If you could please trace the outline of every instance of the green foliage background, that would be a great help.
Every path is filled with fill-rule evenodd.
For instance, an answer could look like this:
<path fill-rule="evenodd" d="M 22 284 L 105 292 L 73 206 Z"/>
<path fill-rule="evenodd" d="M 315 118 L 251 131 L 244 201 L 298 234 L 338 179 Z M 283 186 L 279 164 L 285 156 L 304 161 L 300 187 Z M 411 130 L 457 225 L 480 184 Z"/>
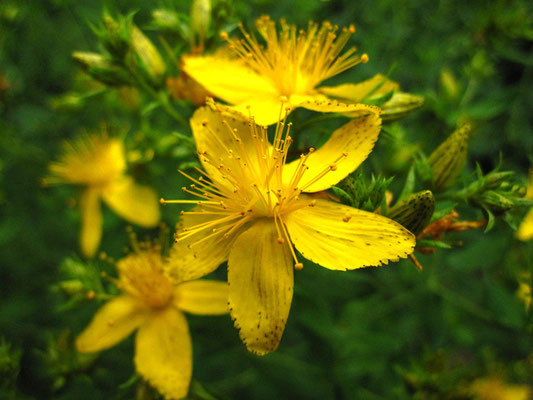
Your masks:
<path fill-rule="evenodd" d="M 65 277 L 65 259 L 75 264 L 84 262 L 78 254 L 79 214 L 74 204 L 75 187 L 42 188 L 41 182 L 49 162 L 57 157 L 62 141 L 84 131 L 98 131 L 103 124 L 126 134 L 128 146 L 142 155 L 129 167 L 138 180 L 150 184 L 164 197 L 177 198 L 182 181 L 176 170 L 183 162 L 191 160 L 192 148 L 170 132 L 189 134 L 187 127 L 180 127 L 159 108 L 146 108 L 149 101 L 141 96 L 139 107 L 112 91 L 96 94 L 99 89 L 75 65 L 70 55 L 75 50 L 97 51 L 97 41 L 88 25 L 98 23 L 104 6 L 121 13 L 139 10 L 134 21 L 150 35 L 150 13 L 157 5 L 152 1 L 85 2 L 72 0 L 26 1 L 5 0 L 0 3 L 0 74 L 9 85 L 0 94 L 0 336 L 0 399 L 122 399 L 156 395 L 138 389 L 133 367 L 131 339 L 93 359 L 80 357 L 72 350 L 72 338 L 81 331 L 99 305 L 95 300 L 65 308 L 65 297 L 52 288 Z M 246 351 L 228 317 L 188 317 L 194 342 L 194 380 L 191 398 L 252 399 L 293 398 L 326 399 L 467 398 L 460 390 L 477 377 L 496 374 L 506 381 L 533 385 L 533 320 L 515 295 L 520 275 L 533 272 L 533 245 L 517 241 L 508 225 L 499 220 L 491 232 L 474 231 L 449 235 L 446 241 L 463 243 L 451 249 L 439 249 L 432 255 L 417 255 L 425 270 L 419 273 L 408 261 L 350 272 L 331 272 L 308 262 L 295 276 L 295 296 L 285 335 L 277 352 L 259 359 Z M 218 0 L 229 22 L 243 21 L 246 26 L 263 13 L 305 27 L 309 18 L 318 21 L 327 18 L 340 26 L 356 24 L 355 42 L 371 61 L 333 79 L 331 83 L 363 80 L 381 71 L 400 83 L 403 90 L 426 96 L 426 107 L 395 124 L 387 125 L 363 170 L 394 176 L 392 188 L 398 196 L 410 164 L 419 150 L 428 154 L 463 120 L 472 121 L 476 127 L 470 143 L 469 174 L 477 161 L 486 173 L 497 165 L 500 155 L 505 169 L 516 171 L 522 184 L 533 159 L 532 107 L 533 103 L 533 7 L 529 1 L 511 0 L 475 1 L 441 0 L 312 1 Z M 124 222 L 106 209 L 102 251 L 120 258 L 128 241 Z M 164 219 L 170 227 L 176 223 L 179 208 L 165 207 Z M 187 13 L 190 3 L 166 0 L 159 3 Z M 482 219 L 482 213 L 459 206 L 458 211 L 466 219 Z M 295 127 L 310 116 L 304 112 L 294 115 Z M 330 131 L 334 123 L 325 121 L 316 131 Z M 91 269 L 107 269 L 94 260 Z M 182 107 L 186 119 L 194 108 Z M 214 274 L 224 280 L 224 267 Z"/>

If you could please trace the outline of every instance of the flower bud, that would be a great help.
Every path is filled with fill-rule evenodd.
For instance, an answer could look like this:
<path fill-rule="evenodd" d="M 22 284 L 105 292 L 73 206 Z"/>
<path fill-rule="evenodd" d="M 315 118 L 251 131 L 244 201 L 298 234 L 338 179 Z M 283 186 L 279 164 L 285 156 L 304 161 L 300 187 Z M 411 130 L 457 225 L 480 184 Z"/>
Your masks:
<path fill-rule="evenodd" d="M 163 31 L 167 31 L 177 33 L 181 33 L 182 29 L 179 15 L 174 11 L 167 9 L 157 9 L 152 12 L 152 18 L 153 24 L 159 29 Z"/>
<path fill-rule="evenodd" d="M 381 106 L 383 112 L 382 119 L 385 121 L 389 121 L 393 120 L 398 119 L 406 115 L 410 112 L 422 106 L 424 102 L 424 98 L 420 96 L 402 92 L 395 92 L 392 97 Z"/>
<path fill-rule="evenodd" d="M 457 98 L 460 93 L 460 86 L 452 72 L 449 69 L 445 68 L 441 70 L 440 78 L 440 82 L 441 86 L 445 93 L 449 98 Z"/>
<path fill-rule="evenodd" d="M 427 160 L 433 172 L 433 186 L 435 191 L 441 191 L 447 189 L 456 179 L 462 171 L 466 163 L 468 150 L 468 140 L 471 129 L 470 124 L 465 124 L 450 135 L 438 148 L 434 150 Z"/>
<path fill-rule="evenodd" d="M 433 214 L 435 207 L 435 200 L 431 191 L 427 190 L 421 192 L 412 194 L 403 200 L 402 200 L 389 210 L 388 217 L 399 223 L 414 234 L 415 236 L 422 232 L 429 223 Z"/>
<path fill-rule="evenodd" d="M 72 55 L 73 59 L 92 77 L 97 80 L 108 85 L 115 86 L 125 85 L 130 83 L 129 75 L 125 69 L 115 64 L 107 57 L 96 53 L 84 52 L 74 52 Z"/>
<path fill-rule="evenodd" d="M 133 26 L 131 32 L 131 45 L 134 53 L 137 66 L 151 82 L 157 85 L 161 84 L 166 71 L 166 65 L 164 61 L 156 48 L 153 44 L 137 26 Z"/>
<path fill-rule="evenodd" d="M 68 280 L 62 281 L 57 284 L 57 288 L 66 296 L 68 297 L 72 297 L 81 294 L 85 292 L 85 289 L 83 284 L 80 280 L 74 279 L 70 280 Z"/>
<path fill-rule="evenodd" d="M 193 0 L 190 12 L 191 27 L 194 35 L 197 35 L 199 42 L 199 46 L 203 48 L 204 40 L 207 35 L 211 19 L 211 0 Z"/>
<path fill-rule="evenodd" d="M 489 210 L 495 214 L 501 214 L 513 208 L 515 204 L 513 200 L 496 191 L 492 190 L 489 190 L 482 193 L 479 197 L 475 199 L 482 207 Z"/>
<path fill-rule="evenodd" d="M 106 49 L 116 58 L 123 58 L 129 47 L 129 32 L 131 24 L 130 19 L 126 18 L 120 18 L 118 22 L 106 12 L 103 16 L 103 30 L 98 33 Z"/>

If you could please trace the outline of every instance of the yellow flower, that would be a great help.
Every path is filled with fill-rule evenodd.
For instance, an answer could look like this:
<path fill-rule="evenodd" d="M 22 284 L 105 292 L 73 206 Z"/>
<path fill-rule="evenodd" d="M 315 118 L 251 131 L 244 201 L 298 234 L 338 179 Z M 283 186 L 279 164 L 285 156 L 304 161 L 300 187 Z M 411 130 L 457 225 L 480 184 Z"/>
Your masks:
<path fill-rule="evenodd" d="M 410 255 L 415 244 L 415 237 L 399 224 L 384 217 L 305 194 L 326 190 L 357 168 L 367 157 L 374 145 L 380 130 L 379 110 L 372 106 L 358 105 L 359 116 L 335 131 L 327 143 L 292 162 L 286 162 L 291 143 L 290 124 L 278 123 L 272 145 L 268 143 L 266 130 L 227 107 L 212 104 L 208 107 L 202 107 L 194 113 L 191 124 L 202 164 L 206 170 L 199 179 L 190 178 L 194 184 L 183 190 L 201 198 L 197 200 L 162 200 L 162 203 L 192 203 L 198 205 L 191 211 L 182 213 L 169 264 L 169 273 L 175 268 L 187 278 L 202 276 L 214 270 L 223 262 L 228 260 L 229 301 L 232 318 L 249 350 L 260 355 L 277 349 L 289 313 L 293 289 L 293 268 L 303 268 L 297 258 L 294 247 L 307 259 L 333 270 L 345 270 L 378 265 Z"/>
<path fill-rule="evenodd" d="M 531 398 L 531 387 L 525 385 L 507 384 L 497 377 L 487 377 L 489 378 L 476 379 L 470 386 L 470 390 L 476 399 L 483 400 L 527 400 Z"/>
<path fill-rule="evenodd" d="M 245 32 L 241 25 L 245 40 L 232 41 L 224 32 L 221 36 L 230 42 L 230 47 L 239 57 L 232 57 L 222 52 L 206 56 L 184 56 L 182 69 L 215 96 L 235 106 L 236 110 L 247 114 L 248 106 L 258 125 L 268 125 L 278 121 L 280 106 L 285 101 L 291 109 L 302 107 L 321 112 L 329 112 L 330 97 L 340 98 L 351 103 L 358 103 L 368 95 L 384 94 L 398 89 L 398 85 L 379 75 L 359 84 L 345 84 L 334 87 L 317 87 L 321 82 L 346 70 L 360 63 L 369 61 L 367 54 L 355 55 L 356 49 L 352 48 L 341 54 L 350 37 L 355 31 L 353 26 L 340 30 L 326 21 L 320 25 L 310 22 L 307 31 L 297 31 L 296 27 L 281 20 L 281 30 L 277 30 L 275 22 L 265 15 L 256 21 L 257 30 L 266 43 L 266 47 L 261 46 L 256 38 Z"/>
<path fill-rule="evenodd" d="M 136 251 L 117 262 L 119 277 L 115 284 L 124 292 L 107 303 L 98 311 L 89 325 L 76 340 L 76 346 L 79 352 L 96 352 L 112 347 L 137 329 L 135 344 L 135 365 L 138 373 L 167 398 L 178 399 L 185 397 L 188 391 L 192 370 L 192 358 L 191 341 L 186 320 L 182 311 L 203 315 L 215 315 L 228 313 L 227 299 L 228 292 L 226 283 L 206 280 L 192 281 L 185 281 L 178 279 L 175 286 L 164 272 L 166 259 L 162 258 L 159 245 L 141 244 L 136 247 Z"/>
<path fill-rule="evenodd" d="M 115 212 L 128 221 L 144 227 L 155 227 L 160 219 L 160 210 L 156 194 L 151 188 L 136 184 L 130 176 L 125 173 L 126 165 L 123 142 L 117 138 L 111 138 L 104 134 L 86 134 L 74 141 L 65 143 L 63 153 L 58 161 L 51 163 L 49 167 L 49 176 L 43 180 L 45 184 L 58 184 L 65 183 L 81 185 L 85 187 L 81 196 L 80 205 L 82 217 L 82 227 L 80 241 L 82 251 L 85 256 L 90 257 L 94 254 L 98 247 L 102 232 L 102 216 L 100 206 L 100 199 L 104 200 Z"/>
<path fill-rule="evenodd" d="M 520 226 L 516 234 L 519 239 L 524 241 L 533 239 L 533 209 L 529 211 L 529 212 Z M 529 184 L 526 195 L 526 198 L 533 199 L 533 167 L 529 174 Z"/>

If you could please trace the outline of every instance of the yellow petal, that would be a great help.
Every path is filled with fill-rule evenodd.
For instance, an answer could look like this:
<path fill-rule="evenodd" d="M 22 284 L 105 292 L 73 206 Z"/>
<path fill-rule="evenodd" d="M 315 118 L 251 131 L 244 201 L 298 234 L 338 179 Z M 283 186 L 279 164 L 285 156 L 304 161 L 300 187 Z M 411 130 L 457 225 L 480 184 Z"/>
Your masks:
<path fill-rule="evenodd" d="M 81 216 L 82 224 L 80 240 L 80 246 L 83 253 L 86 257 L 92 257 L 98 248 L 102 233 L 102 218 L 100 202 L 100 192 L 99 188 L 89 187 L 84 192 L 80 200 Z"/>
<path fill-rule="evenodd" d="M 528 240 L 533 239 L 533 209 L 531 210 L 530 210 L 521 224 L 517 232 L 516 233 L 517 238 L 524 241 Z"/>
<path fill-rule="evenodd" d="M 277 123 L 279 119 L 284 117 L 286 107 L 291 111 L 296 107 L 291 106 L 286 100 L 283 103 L 279 94 L 275 94 L 266 96 L 268 95 L 254 97 L 240 103 L 232 108 L 246 116 L 250 113 L 254 118 L 255 121 L 258 125 L 265 126 Z"/>
<path fill-rule="evenodd" d="M 177 286 L 175 290 L 175 303 L 176 307 L 183 311 L 190 313 L 204 315 L 215 315 L 229 313 L 228 302 L 228 286 L 226 282 L 221 282 L 209 280 L 194 280 L 196 281 L 185 282 Z"/>
<path fill-rule="evenodd" d="M 390 80 L 381 74 L 378 74 L 373 77 L 365 81 L 355 84 L 349 83 L 340 85 L 333 87 L 320 87 L 318 90 L 329 97 L 338 98 L 349 100 L 352 102 L 359 103 L 368 96 L 373 97 L 384 95 L 390 92 L 399 90 L 399 85 L 395 82 Z"/>
<path fill-rule="evenodd" d="M 314 192 L 327 189 L 341 180 L 356 169 L 367 157 L 374 146 L 381 128 L 381 120 L 375 108 L 359 104 L 351 107 L 358 107 L 355 111 L 365 115 L 351 121 L 335 131 L 330 138 L 322 147 L 310 154 L 306 162 L 308 169 L 304 174 L 298 186 L 306 192 Z M 286 165 L 283 171 L 283 180 L 287 185 L 291 180 L 300 161 L 296 160 Z M 314 180 L 325 171 L 329 171 L 319 179 Z"/>
<path fill-rule="evenodd" d="M 293 262 L 288 245 L 276 242 L 278 237 L 274 224 L 271 220 L 260 220 L 238 237 L 231 251 L 228 263 L 228 282 L 230 286 L 229 295 L 230 311 L 241 338 L 251 352 L 262 355 L 275 350 L 280 342 L 289 312 L 293 293 Z"/>
<path fill-rule="evenodd" d="M 162 310 L 152 313 L 145 323 L 139 328 L 136 339 L 135 366 L 140 375 L 159 391 L 165 398 L 174 399 L 181 399 L 187 395 L 192 371 L 192 354 L 191 341 L 186 320 L 183 314 L 172 307 L 168 307 Z"/>
<path fill-rule="evenodd" d="M 234 155 L 245 157 L 247 162 L 251 167 L 256 168 L 259 158 L 262 154 L 257 153 L 251 130 L 249 119 L 236 111 L 211 101 L 208 106 L 197 109 L 190 121 L 194 137 L 196 142 L 200 160 L 212 180 L 216 180 L 221 186 L 230 186 L 229 180 L 223 178 L 224 173 L 217 168 L 222 165 L 233 171 L 242 169 L 236 165 L 240 163 L 235 159 Z M 235 136 L 239 137 L 242 142 L 236 143 Z M 231 131 L 235 129 L 235 134 Z"/>
<path fill-rule="evenodd" d="M 79 336 L 76 341 L 76 347 L 79 352 L 94 352 L 103 350 L 113 346 L 122 340 L 130 334 L 146 320 L 147 310 L 139 301 L 129 296 L 123 295 L 113 299 L 107 303 L 96 313 L 88 327 Z"/>
<path fill-rule="evenodd" d="M 199 241 L 212 234 L 212 229 L 206 229 L 175 243 L 172 248 L 166 266 L 166 270 L 176 282 L 180 282 L 197 279 L 206 275 L 218 268 L 219 265 L 228 259 L 230 250 L 238 234 L 243 231 L 243 227 L 227 238 L 223 238 L 223 234 L 213 236 L 200 242 Z M 183 229 L 216 220 L 221 217 L 220 215 L 200 214 L 190 214 L 185 213 L 180 218 L 177 228 L 178 235 L 183 234 Z M 190 211 L 195 212 L 202 212 L 201 207 L 195 207 Z"/>
<path fill-rule="evenodd" d="M 271 97 L 277 93 L 270 80 L 258 74 L 248 67 L 239 59 L 232 59 L 225 56 L 197 56 L 183 57 L 183 64 L 182 69 L 215 96 L 220 98 L 231 104 L 240 104 L 255 98 Z"/>
<path fill-rule="evenodd" d="M 160 202 L 154 190 L 149 187 L 136 184 L 130 176 L 124 176 L 105 187 L 103 191 L 103 198 L 106 202 L 115 212 L 128 221 L 144 227 L 154 227 L 159 223 L 160 217 Z"/>
<path fill-rule="evenodd" d="M 378 266 L 391 260 L 395 261 L 412 253 L 415 245 L 415 237 L 407 230 L 397 223 L 385 217 L 322 199 L 317 199 L 315 206 L 302 208 L 289 214 L 284 220 L 292 241 L 301 254 L 306 258 L 329 269 L 338 270 L 347 270 L 370 266 Z"/>

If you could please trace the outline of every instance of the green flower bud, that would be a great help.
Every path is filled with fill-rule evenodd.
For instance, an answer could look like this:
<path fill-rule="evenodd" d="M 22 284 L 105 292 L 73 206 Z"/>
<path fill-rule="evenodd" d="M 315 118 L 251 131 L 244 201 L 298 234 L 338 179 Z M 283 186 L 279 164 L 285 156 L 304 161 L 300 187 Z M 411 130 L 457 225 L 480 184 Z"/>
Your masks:
<path fill-rule="evenodd" d="M 460 93 L 460 87 L 458 81 L 450 70 L 446 68 L 441 70 L 440 78 L 440 82 L 441 86 L 446 94 L 450 98 L 457 98 Z"/>
<path fill-rule="evenodd" d="M 106 49 L 115 57 L 119 59 L 125 55 L 129 47 L 129 40 L 131 25 L 131 18 L 121 18 L 117 21 L 106 12 L 103 17 L 103 30 L 98 33 Z"/>
<path fill-rule="evenodd" d="M 489 210 L 495 214 L 501 214 L 513 208 L 515 204 L 513 200 L 496 191 L 489 190 L 482 193 L 479 197 L 475 199 L 482 207 Z"/>
<path fill-rule="evenodd" d="M 164 31 L 168 31 L 178 33 L 182 33 L 182 23 L 178 14 L 174 11 L 166 9 L 155 9 L 152 13 L 153 24 L 159 29 Z"/>
<path fill-rule="evenodd" d="M 435 200 L 431 191 L 427 190 L 418 193 L 414 193 L 398 203 L 389 210 L 388 217 L 397 222 L 412 232 L 415 236 L 422 232 L 429 223 L 433 214 L 435 207 Z"/>
<path fill-rule="evenodd" d="M 433 186 L 435 191 L 442 191 L 448 188 L 456 179 L 462 171 L 466 163 L 468 150 L 468 140 L 471 129 L 470 125 L 465 124 L 450 135 L 429 157 L 427 161 L 431 168 L 433 173 Z"/>
<path fill-rule="evenodd" d="M 424 102 L 424 98 L 421 96 L 400 92 L 395 92 L 392 97 L 392 98 L 385 102 L 381 107 L 383 111 L 382 119 L 385 121 L 389 121 L 393 120 L 398 119 L 406 115 L 410 112 L 422 106 Z"/>
<path fill-rule="evenodd" d="M 96 53 L 84 52 L 75 52 L 71 55 L 77 63 L 93 78 L 105 84 L 113 86 L 118 86 L 128 84 L 130 83 L 129 75 L 125 69 L 115 64 L 107 57 Z"/>
<path fill-rule="evenodd" d="M 166 70 L 166 64 L 158 51 L 151 41 L 150 41 L 138 27 L 133 26 L 131 32 L 131 44 L 137 67 L 138 67 L 151 82 L 157 85 L 162 83 Z"/>
<path fill-rule="evenodd" d="M 86 291 L 85 290 L 83 283 L 81 281 L 74 279 L 70 280 L 68 280 L 62 281 L 57 284 L 57 288 L 66 296 L 68 297 L 72 297 L 77 295 L 82 294 Z"/>
<path fill-rule="evenodd" d="M 199 39 L 199 45 L 202 47 L 206 36 L 208 31 L 211 20 L 211 0 L 193 0 L 190 12 L 190 16 L 191 26 L 193 34 L 197 35 Z"/>

